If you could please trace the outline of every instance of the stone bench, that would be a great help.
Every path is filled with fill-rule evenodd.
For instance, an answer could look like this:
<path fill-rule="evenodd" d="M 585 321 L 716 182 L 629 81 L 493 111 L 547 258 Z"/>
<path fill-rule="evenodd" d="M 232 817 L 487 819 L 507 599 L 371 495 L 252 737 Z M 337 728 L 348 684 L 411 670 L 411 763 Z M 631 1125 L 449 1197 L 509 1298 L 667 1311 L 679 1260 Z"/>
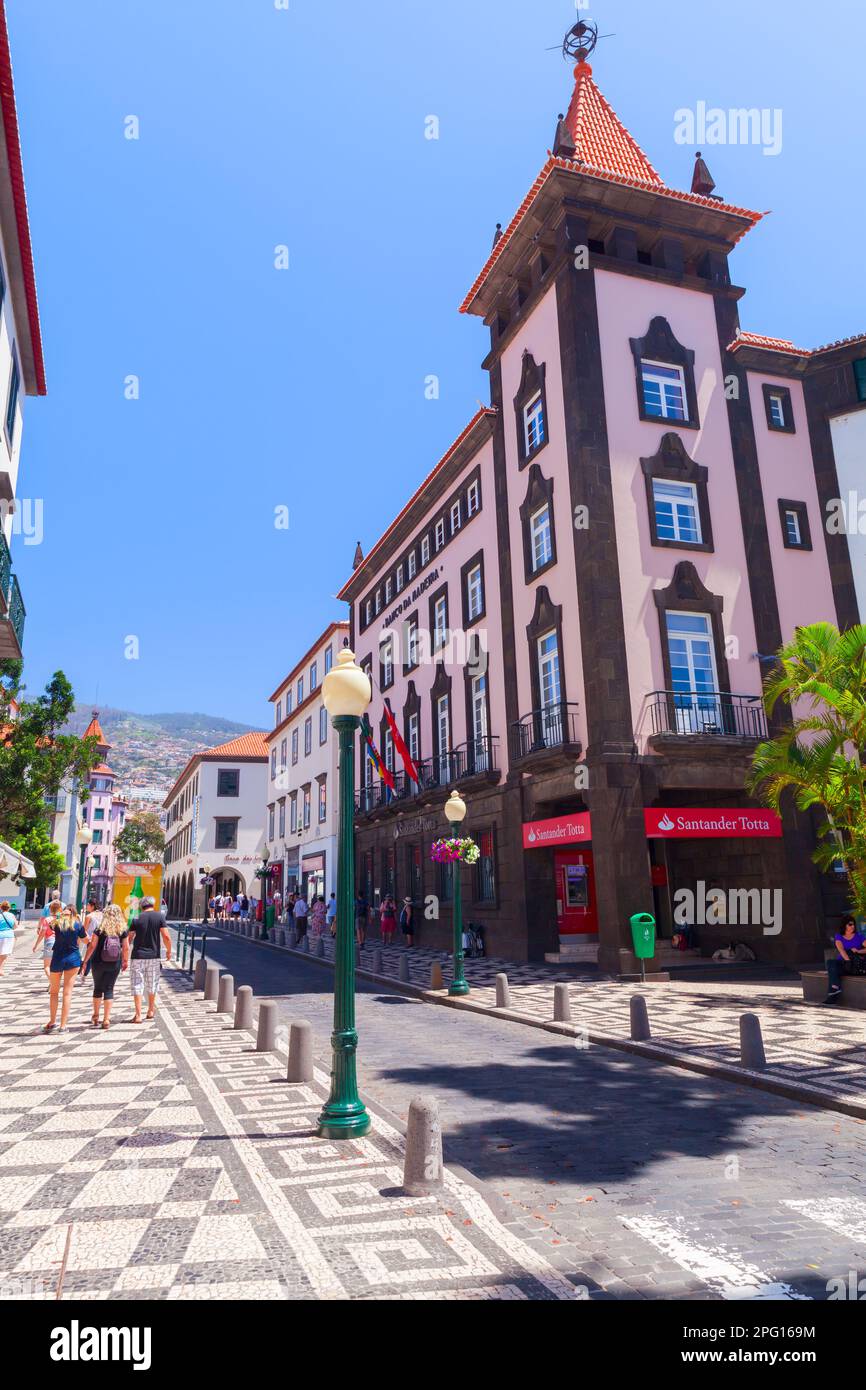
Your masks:
<path fill-rule="evenodd" d="M 866 976 L 843 976 L 841 981 L 842 987 L 842 999 L 833 1007 L 866 1010 Z M 808 1004 L 823 1004 L 827 996 L 829 985 L 826 971 L 817 971 L 800 972 L 803 988 L 804 1002 Z"/>

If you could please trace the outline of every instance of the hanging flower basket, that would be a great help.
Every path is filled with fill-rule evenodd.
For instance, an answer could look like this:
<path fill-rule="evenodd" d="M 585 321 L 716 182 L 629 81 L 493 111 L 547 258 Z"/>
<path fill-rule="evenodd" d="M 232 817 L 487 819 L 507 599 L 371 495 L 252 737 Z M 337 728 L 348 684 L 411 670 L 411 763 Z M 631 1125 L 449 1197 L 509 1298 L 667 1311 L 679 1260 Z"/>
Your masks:
<path fill-rule="evenodd" d="M 479 846 L 472 839 L 468 838 L 451 838 L 436 840 L 431 847 L 431 859 L 434 863 L 445 864 L 455 862 L 460 862 L 470 865 L 476 864 L 480 856 Z"/>

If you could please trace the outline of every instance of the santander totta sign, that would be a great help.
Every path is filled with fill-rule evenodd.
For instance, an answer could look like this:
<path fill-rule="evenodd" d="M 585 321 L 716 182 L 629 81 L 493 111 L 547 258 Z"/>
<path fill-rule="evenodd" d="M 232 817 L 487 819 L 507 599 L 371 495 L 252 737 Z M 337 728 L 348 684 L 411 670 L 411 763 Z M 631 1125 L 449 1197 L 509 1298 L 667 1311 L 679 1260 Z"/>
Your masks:
<path fill-rule="evenodd" d="M 768 809 L 758 808 L 754 809 L 689 807 L 679 808 L 645 809 L 644 813 L 647 838 L 673 839 L 678 838 L 782 838 L 782 822 L 776 813 Z"/>
<path fill-rule="evenodd" d="M 590 812 L 581 812 L 546 820 L 523 823 L 523 849 L 542 848 L 591 842 L 591 823 Z"/>

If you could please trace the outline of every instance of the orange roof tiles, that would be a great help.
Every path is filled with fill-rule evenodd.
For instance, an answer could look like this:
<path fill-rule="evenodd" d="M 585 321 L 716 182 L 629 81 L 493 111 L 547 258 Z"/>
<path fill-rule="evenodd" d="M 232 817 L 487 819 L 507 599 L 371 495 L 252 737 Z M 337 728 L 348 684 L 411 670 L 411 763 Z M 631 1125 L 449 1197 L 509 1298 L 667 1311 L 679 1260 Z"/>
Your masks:
<path fill-rule="evenodd" d="M 268 748 L 265 733 L 254 731 L 216 747 L 204 750 L 191 756 L 161 805 L 166 808 L 171 804 L 177 791 L 197 764 L 203 761 L 216 761 L 238 759 L 268 761 Z"/>
<path fill-rule="evenodd" d="M 663 181 L 629 132 L 619 119 L 593 79 L 591 66 L 585 60 L 575 67 L 575 87 L 565 120 L 576 149 L 575 158 L 593 168 L 625 178 L 633 178 L 663 187 Z"/>
<path fill-rule="evenodd" d="M 105 738 L 99 722 L 97 712 L 94 712 L 93 716 L 83 735 L 84 738 L 91 737 L 96 737 L 98 743 L 106 747 L 110 747 Z"/>
<path fill-rule="evenodd" d="M 803 357 L 812 357 L 851 345 L 866 341 L 866 334 L 857 334 L 811 349 L 795 346 L 792 341 L 740 330 L 727 351 L 734 352 L 743 347 L 751 347 Z"/>

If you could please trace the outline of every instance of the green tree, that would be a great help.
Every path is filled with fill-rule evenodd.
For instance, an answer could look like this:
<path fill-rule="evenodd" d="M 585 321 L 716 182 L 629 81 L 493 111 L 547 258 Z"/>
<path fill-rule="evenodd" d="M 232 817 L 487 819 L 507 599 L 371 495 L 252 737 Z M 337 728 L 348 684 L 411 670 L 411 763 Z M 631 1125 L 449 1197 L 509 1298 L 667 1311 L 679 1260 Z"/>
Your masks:
<path fill-rule="evenodd" d="M 32 860 L 37 876 L 26 881 L 28 888 L 34 887 L 38 890 L 56 887 L 66 866 L 64 858 L 51 838 L 49 822 L 42 821 L 31 829 L 27 834 L 16 837 L 12 847 Z"/>
<path fill-rule="evenodd" d="M 55 672 L 42 694 L 32 701 L 25 699 L 20 663 L 0 663 L 0 829 L 0 837 L 10 843 L 48 822 L 46 803 L 55 799 L 64 783 L 77 780 L 85 797 L 87 775 L 100 760 L 95 738 L 84 739 L 61 732 L 74 710 L 74 697 L 71 685 L 62 672 Z"/>
<path fill-rule="evenodd" d="M 146 811 L 130 817 L 116 838 L 115 843 L 116 856 L 120 861 L 135 862 L 153 862 L 161 860 L 165 845 L 165 835 L 160 824 L 158 812 Z"/>
<path fill-rule="evenodd" d="M 765 681 L 764 700 L 769 715 L 783 701 L 793 713 L 790 721 L 778 735 L 756 748 L 748 789 L 778 812 L 786 795 L 791 794 L 798 809 L 821 808 L 825 814 L 814 859 L 825 870 L 841 859 L 846 865 L 853 909 L 866 916 L 866 779 L 862 762 L 866 741 L 866 626 L 858 625 L 841 634 L 832 624 L 820 623 L 798 629 L 793 640 L 779 652 L 778 665 Z"/>

